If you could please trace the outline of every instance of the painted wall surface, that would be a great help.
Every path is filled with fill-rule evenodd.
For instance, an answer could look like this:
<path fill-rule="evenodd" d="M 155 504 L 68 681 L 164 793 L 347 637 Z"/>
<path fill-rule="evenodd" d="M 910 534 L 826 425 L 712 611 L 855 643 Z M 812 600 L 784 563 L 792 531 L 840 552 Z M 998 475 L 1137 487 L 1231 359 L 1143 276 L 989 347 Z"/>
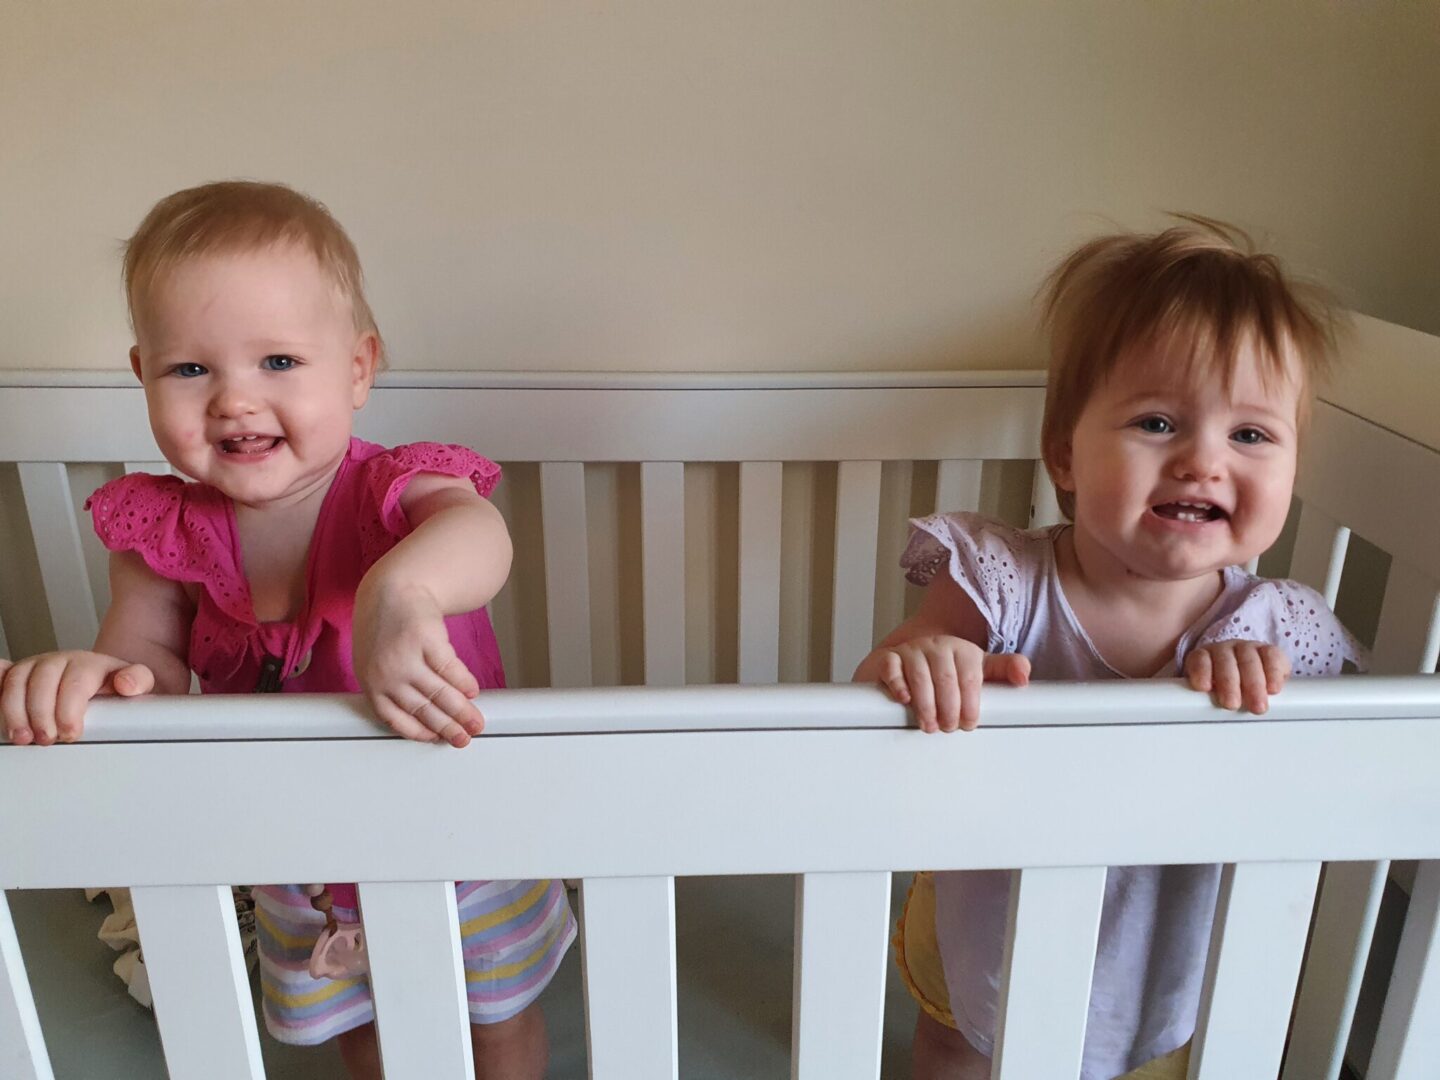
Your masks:
<path fill-rule="evenodd" d="M 1166 207 L 1188 209 L 1241 222 L 1366 314 L 1440 333 L 1440 122 L 1440 6 L 1433 2 L 1338 4 L 1298 0 L 1210 3 L 904 0 L 458 2 L 239 2 L 9 3 L 0 34 L 0 307 L 7 327 L 0 367 L 118 367 L 130 342 L 117 283 L 119 244 L 156 198 L 181 186 L 232 175 L 286 180 L 326 200 L 357 239 L 396 367 L 438 369 L 815 369 L 991 367 L 1038 363 L 1029 299 L 1043 270 L 1077 239 L 1115 222 L 1149 227 Z"/>

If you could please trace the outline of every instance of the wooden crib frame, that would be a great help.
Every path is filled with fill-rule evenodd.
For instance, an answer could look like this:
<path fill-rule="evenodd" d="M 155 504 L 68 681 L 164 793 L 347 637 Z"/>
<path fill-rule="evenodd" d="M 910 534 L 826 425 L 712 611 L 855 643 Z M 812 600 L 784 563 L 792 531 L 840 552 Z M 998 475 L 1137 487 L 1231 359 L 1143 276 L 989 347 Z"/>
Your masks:
<path fill-rule="evenodd" d="M 1277 1076 L 1324 1080 L 1339 1072 L 1389 859 L 1421 860 L 1368 1077 L 1416 1079 L 1440 1074 L 1440 683 L 1431 675 L 1440 643 L 1440 449 L 1392 432 L 1341 400 L 1320 403 L 1298 490 L 1302 504 L 1290 573 L 1335 600 L 1351 526 L 1392 556 L 1375 648 L 1376 677 L 1292 682 L 1262 720 L 1225 715 L 1173 682 L 990 689 L 983 729 L 968 736 L 925 738 L 874 688 L 777 684 L 783 463 L 838 462 L 830 667 L 841 682 L 872 643 L 882 461 L 939 461 L 936 503 L 949 510 L 978 504 L 982 460 L 1035 458 L 1043 384 L 1033 372 L 966 374 L 629 376 L 391 375 L 362 415 L 360 434 L 388 445 L 423 438 L 472 443 L 502 462 L 539 462 L 543 519 L 570 524 L 543 536 L 551 689 L 494 692 L 482 700 L 489 731 L 461 753 L 391 739 L 349 697 L 160 699 L 94 704 L 83 743 L 47 749 L 0 747 L 0 887 L 33 888 L 131 884 L 170 1076 L 259 1078 L 263 1071 L 228 882 L 359 880 L 387 1077 L 469 1077 L 470 1053 L 451 881 L 464 878 L 581 877 L 589 1069 L 596 1079 L 677 1076 L 673 877 L 684 874 L 797 874 L 794 1077 L 877 1077 L 892 870 L 1017 867 L 996 1078 L 1042 1080 L 1078 1074 L 1105 865 L 1221 861 L 1225 868 L 1191 1080 Z M 0 462 L 17 462 L 55 636 L 63 647 L 89 647 L 96 625 L 66 463 L 105 462 L 156 470 L 141 392 L 128 379 L 88 373 L 0 373 Z M 585 519 L 585 463 L 640 462 L 645 687 L 592 688 Z M 738 673 L 743 686 L 685 687 L 684 465 L 739 461 Z M 0 893 L 0 1077 L 52 1076 L 8 908 Z M 251 792 L 256 775 L 301 791 L 327 771 L 367 787 L 345 830 L 296 830 Z M 474 822 L 474 792 L 534 808 L 524 833 Z M 1053 520 L 1053 493 L 1037 468 L 1032 518 Z M 232 806 L 254 805 L 254 829 L 231 829 Z M 1357 364 L 1379 337 L 1360 334 Z"/>

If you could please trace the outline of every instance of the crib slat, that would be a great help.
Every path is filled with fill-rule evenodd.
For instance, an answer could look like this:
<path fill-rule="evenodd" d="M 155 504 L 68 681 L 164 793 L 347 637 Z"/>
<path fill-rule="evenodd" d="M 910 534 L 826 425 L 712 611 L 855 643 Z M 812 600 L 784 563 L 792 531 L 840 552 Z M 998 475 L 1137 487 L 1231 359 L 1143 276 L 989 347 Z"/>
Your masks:
<path fill-rule="evenodd" d="M 831 677 L 837 681 L 848 680 L 854 669 L 872 647 L 873 637 L 875 577 L 878 548 L 879 506 L 882 470 L 880 461 L 843 461 L 838 467 L 834 572 L 832 591 L 832 624 Z"/>
<path fill-rule="evenodd" d="M 1080 1075 L 1091 984 L 1107 872 L 1105 866 L 1016 870 L 1012 874 L 1009 920 L 1003 966 L 993 1071 L 993 1080 L 1028 1080 L 1035 1077 L 1072 1078 Z"/>
<path fill-rule="evenodd" d="M 887 955 L 887 929 L 890 900 L 890 875 L 887 871 L 856 873 L 810 873 L 797 878 L 791 1073 L 793 1080 L 878 1077 L 880 1069 Z"/>
<path fill-rule="evenodd" d="M 1282 1080 L 1336 1080 L 1340 1073 L 1389 864 L 1382 862 L 1337 862 L 1326 865 L 1301 982 Z"/>
<path fill-rule="evenodd" d="M 12 659 L 4 629 L 3 620 L 3 615 L 0 615 L 0 659 Z"/>
<path fill-rule="evenodd" d="M 0 1076 L 17 1080 L 53 1080 L 53 1075 L 27 977 L 7 899 L 0 889 Z"/>
<path fill-rule="evenodd" d="M 631 878 L 586 878 L 581 885 L 582 922 L 582 961 L 591 1080 L 673 1080 L 678 1074 L 674 897 L 673 877 L 635 877 Z"/>
<path fill-rule="evenodd" d="M 48 606 L 58 647 L 62 649 L 90 649 L 98 632 L 98 619 L 85 563 L 75 510 L 72 502 L 65 463 L 19 462 L 18 467 L 24 499 L 31 526 Z"/>
<path fill-rule="evenodd" d="M 1329 606 L 1334 606 L 1339 586 L 1350 535 L 1350 530 L 1311 503 L 1305 502 L 1301 507 L 1289 571 L 1291 577 L 1321 592 Z"/>
<path fill-rule="evenodd" d="M 739 471 L 738 681 L 743 684 L 771 684 L 778 680 L 780 601 L 780 561 L 783 465 L 779 462 L 741 462 Z"/>
<path fill-rule="evenodd" d="M 1030 528 L 1040 528 L 1059 523 L 1065 520 L 1060 508 L 1053 483 L 1043 460 L 1036 460 L 1032 487 Z"/>
<path fill-rule="evenodd" d="M 1440 645 L 1440 584 L 1426 574 L 1396 559 L 1392 562 L 1387 580 L 1373 652 L 1373 671 L 1378 674 L 1402 674 L 1427 673 L 1434 670 Z"/>
<path fill-rule="evenodd" d="M 1189 1080 L 1232 1080 L 1237 1077 L 1275 1076 L 1278 1071 L 1308 928 L 1320 866 L 1317 862 L 1227 864 L 1222 874 L 1207 971 L 1191 1054 Z"/>
<path fill-rule="evenodd" d="M 232 894 L 228 886 L 135 887 L 131 891 L 168 1072 L 172 1080 L 260 1080 L 264 1075 L 247 971 L 242 956 Z"/>
<path fill-rule="evenodd" d="M 941 460 L 937 466 L 935 513 L 941 513 L 978 510 L 980 504 L 983 462 L 976 460 L 951 460 Z"/>
<path fill-rule="evenodd" d="M 411 882 L 407 883 L 364 883 L 359 886 L 377 1027 L 385 1076 L 390 1080 L 402 1078 L 468 1080 L 475 1075 L 454 883 L 448 882 Z"/>
<path fill-rule="evenodd" d="M 559 688 L 588 687 L 592 681 L 592 670 L 588 539 L 584 465 L 577 462 L 546 462 L 541 464 L 541 499 L 550 685 Z"/>
<path fill-rule="evenodd" d="M 1415 880 L 1396 961 L 1367 1073 L 1367 1080 L 1432 1080 L 1440 1063 L 1440 939 L 1440 861 L 1422 861 Z"/>
<path fill-rule="evenodd" d="M 682 686 L 685 681 L 685 637 L 684 464 L 677 462 L 646 462 L 641 465 L 643 628 L 646 686 Z"/>

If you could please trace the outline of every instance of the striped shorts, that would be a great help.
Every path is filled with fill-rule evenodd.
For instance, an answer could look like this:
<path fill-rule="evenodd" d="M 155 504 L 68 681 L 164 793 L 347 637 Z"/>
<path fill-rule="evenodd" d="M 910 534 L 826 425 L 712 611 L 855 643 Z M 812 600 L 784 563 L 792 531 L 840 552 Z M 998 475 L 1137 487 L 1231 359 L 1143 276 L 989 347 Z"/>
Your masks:
<path fill-rule="evenodd" d="M 577 932 L 562 881 L 474 881 L 455 884 L 469 1010 L 472 1023 L 497 1023 L 516 1015 L 538 997 L 550 980 Z M 325 921 L 300 886 L 255 886 L 255 897 L 263 1012 L 267 1028 L 278 1041 L 296 1045 L 316 1045 L 375 1019 L 367 977 L 315 980 L 308 972 L 309 957 Z M 357 911 L 336 899 L 333 912 L 340 921 L 357 921 Z"/>

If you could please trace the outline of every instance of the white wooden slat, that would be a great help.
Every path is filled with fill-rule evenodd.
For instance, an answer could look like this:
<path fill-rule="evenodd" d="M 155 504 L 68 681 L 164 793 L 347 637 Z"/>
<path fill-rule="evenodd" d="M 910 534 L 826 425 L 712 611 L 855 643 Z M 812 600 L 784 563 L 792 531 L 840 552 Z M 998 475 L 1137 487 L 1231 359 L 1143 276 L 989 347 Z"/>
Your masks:
<path fill-rule="evenodd" d="M 7 899 L 0 889 L 0 1076 L 12 1080 L 53 1080 L 53 1076 Z"/>
<path fill-rule="evenodd" d="M 588 877 L 581 884 L 582 954 L 590 1080 L 674 1080 L 678 1073 L 674 896 L 673 877 L 600 878 Z"/>
<path fill-rule="evenodd" d="M 1063 522 L 1065 518 L 1060 509 L 1053 483 L 1043 460 L 1036 460 L 1032 485 L 1030 528 L 1040 528 Z"/>
<path fill-rule="evenodd" d="M 541 464 L 541 500 L 550 678 L 551 687 L 586 687 L 592 684 L 592 670 L 588 536 L 584 465 L 578 462 L 547 462 Z"/>
<path fill-rule="evenodd" d="M 1223 869 L 1206 976 L 1192 1049 L 1188 1080 L 1233 1080 L 1238 1077 L 1274 1077 L 1278 1071 L 1313 906 L 1319 862 L 1232 863 Z"/>
<path fill-rule="evenodd" d="M 880 1071 L 891 876 L 888 872 L 802 874 L 796 882 L 795 945 L 791 1073 L 793 1080 L 824 1080 L 850 1078 L 876 1080 Z"/>
<path fill-rule="evenodd" d="M 935 512 L 940 513 L 978 510 L 980 504 L 983 462 L 978 460 L 962 460 L 948 459 L 937 462 L 937 474 Z"/>
<path fill-rule="evenodd" d="M 260 1080 L 264 1075 L 247 971 L 241 951 L 232 893 L 228 886 L 197 885 L 134 887 L 131 892 L 169 1076 L 175 1080 Z"/>
<path fill-rule="evenodd" d="M 1025 1080 L 1041 1077 L 1063 1080 L 1080 1076 L 1090 991 L 1107 872 L 1105 866 L 1013 870 L 992 1076 L 995 1080 Z"/>
<path fill-rule="evenodd" d="M 878 549 L 879 507 L 882 471 L 880 461 L 841 461 L 838 467 L 834 570 L 832 595 L 831 678 L 836 681 L 848 680 L 857 665 L 871 649 L 873 640 L 875 578 Z"/>
<path fill-rule="evenodd" d="M 783 467 L 781 462 L 742 462 L 739 467 L 738 678 L 741 684 L 769 684 L 778 681 L 780 606 L 780 559 Z"/>
<path fill-rule="evenodd" d="M 359 892 L 379 1041 L 386 1080 L 472 1080 L 474 1068 L 454 883 L 443 882 L 361 883 Z"/>
<path fill-rule="evenodd" d="M 1289 576 L 1319 591 L 1325 598 L 1328 605 L 1334 608 L 1351 531 L 1319 508 L 1308 502 L 1301 505 L 1289 572 Z"/>
<path fill-rule="evenodd" d="M 684 464 L 679 462 L 646 462 L 641 464 L 641 515 L 643 630 L 646 686 L 679 686 L 685 683 L 685 627 Z"/>
<path fill-rule="evenodd" d="M 1245 562 L 1244 567 L 1246 572 L 1253 575 L 1258 573 L 1260 558 L 1258 555 Z"/>
<path fill-rule="evenodd" d="M 88 649 L 93 645 L 99 625 L 81 543 L 75 507 L 72 502 L 66 467 L 63 462 L 20 462 L 17 467 L 34 540 L 47 602 L 58 647 L 62 649 Z"/>
<path fill-rule="evenodd" d="M 1440 582 L 1397 559 L 1393 559 L 1388 575 L 1373 652 L 1372 670 L 1378 674 L 1398 674 L 1427 673 L 1434 670 L 1440 645 Z"/>
<path fill-rule="evenodd" d="M 1335 1080 L 1340 1074 L 1380 904 L 1388 862 L 1331 862 L 1324 870 L 1286 1056 L 1282 1080 Z"/>
<path fill-rule="evenodd" d="M 1414 885 L 1394 969 L 1366 1075 L 1367 1080 L 1433 1080 L 1440 1068 L 1440 862 L 1431 860 L 1420 864 Z"/>
<path fill-rule="evenodd" d="M 122 464 L 126 475 L 131 475 L 139 473 L 157 475 L 174 475 L 174 470 L 167 461 L 161 460 L 157 461 L 127 461 Z"/>

